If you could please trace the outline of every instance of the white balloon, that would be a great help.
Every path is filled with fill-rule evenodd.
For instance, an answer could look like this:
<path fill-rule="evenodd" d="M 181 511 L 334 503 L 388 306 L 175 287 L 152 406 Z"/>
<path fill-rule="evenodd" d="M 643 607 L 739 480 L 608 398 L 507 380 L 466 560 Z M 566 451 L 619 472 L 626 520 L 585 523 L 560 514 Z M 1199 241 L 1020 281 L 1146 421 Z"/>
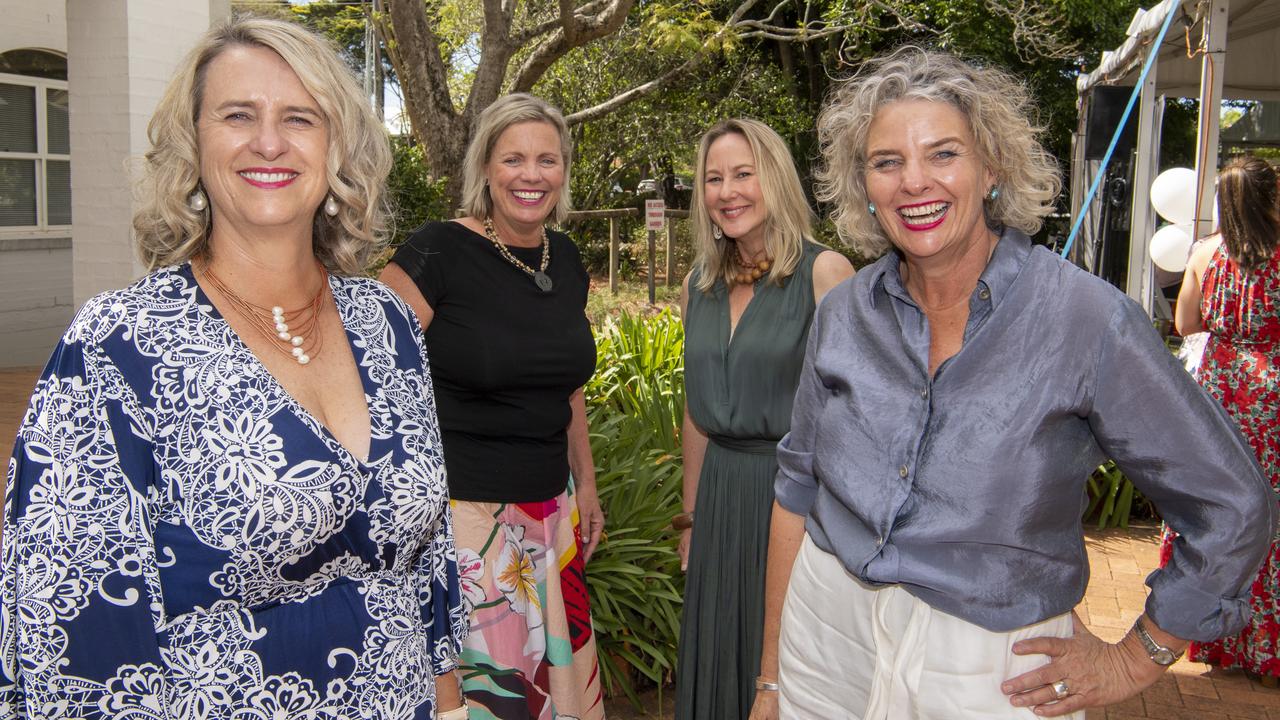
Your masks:
<path fill-rule="evenodd" d="M 1152 260 L 1160 269 L 1172 272 L 1181 272 L 1185 269 L 1192 242 L 1188 226 L 1174 225 L 1164 225 L 1152 236 L 1149 248 L 1149 253 Z"/>
<path fill-rule="evenodd" d="M 1160 216 L 1176 225 L 1186 224 L 1193 221 L 1195 209 L 1195 193 L 1196 177 L 1193 170 L 1186 168 L 1173 168 L 1163 172 L 1153 181 L 1150 191 L 1150 199 L 1153 207 Z"/>

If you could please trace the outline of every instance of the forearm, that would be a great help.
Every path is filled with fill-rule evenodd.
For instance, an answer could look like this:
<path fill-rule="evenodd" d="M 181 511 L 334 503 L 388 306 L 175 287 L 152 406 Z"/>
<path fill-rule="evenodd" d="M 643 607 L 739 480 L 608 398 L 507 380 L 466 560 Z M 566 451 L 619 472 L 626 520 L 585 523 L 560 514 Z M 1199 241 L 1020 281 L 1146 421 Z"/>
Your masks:
<path fill-rule="evenodd" d="M 778 645 L 782 611 L 794 562 L 804 536 L 804 517 L 788 511 L 775 501 L 772 510 L 766 572 L 764 632 L 760 668 L 761 677 L 775 682 L 778 675 Z"/>
<path fill-rule="evenodd" d="M 596 473 L 590 443 L 586 413 L 584 390 L 580 388 L 570 397 L 571 420 L 567 430 L 568 460 L 576 488 L 581 488 L 588 485 L 594 487 L 596 480 Z"/>
<path fill-rule="evenodd" d="M 682 426 L 682 446 L 683 464 L 682 487 L 682 507 L 685 513 L 694 512 L 700 475 L 708 441 L 706 434 L 692 421 L 686 406 Z"/>
<path fill-rule="evenodd" d="M 1185 336 L 1203 331 L 1204 329 L 1201 311 L 1202 292 L 1199 285 L 1200 281 L 1193 267 L 1188 267 L 1184 275 L 1183 283 L 1178 296 L 1175 312 L 1175 326 L 1181 336 Z"/>
<path fill-rule="evenodd" d="M 436 708 L 438 712 L 448 711 L 460 707 L 463 702 L 459 676 L 456 670 L 442 674 L 436 677 Z"/>

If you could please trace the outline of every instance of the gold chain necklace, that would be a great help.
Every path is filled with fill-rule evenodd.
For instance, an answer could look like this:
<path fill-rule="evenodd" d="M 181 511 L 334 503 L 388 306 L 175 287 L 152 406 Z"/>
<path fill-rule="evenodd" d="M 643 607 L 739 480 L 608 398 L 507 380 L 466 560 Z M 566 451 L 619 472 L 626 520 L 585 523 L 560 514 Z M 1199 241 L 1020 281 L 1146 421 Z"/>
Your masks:
<path fill-rule="evenodd" d="M 487 237 L 503 257 L 515 266 L 531 276 L 539 289 L 544 292 L 549 292 L 553 286 L 553 282 L 546 273 L 550 258 L 550 247 L 545 225 L 541 230 L 542 252 L 539 270 L 535 270 L 513 255 L 507 247 L 499 238 L 490 218 L 485 218 L 484 223 L 484 228 Z"/>
<path fill-rule="evenodd" d="M 307 365 L 322 349 L 320 334 L 315 332 L 323 306 L 328 278 L 327 272 L 321 267 L 321 280 L 315 296 L 307 305 L 289 311 L 278 305 L 268 309 L 248 301 L 230 289 L 224 281 L 215 274 L 207 262 L 199 270 L 214 288 L 241 314 L 252 328 L 270 341 L 271 346 L 279 352 L 294 359 L 301 365 Z"/>

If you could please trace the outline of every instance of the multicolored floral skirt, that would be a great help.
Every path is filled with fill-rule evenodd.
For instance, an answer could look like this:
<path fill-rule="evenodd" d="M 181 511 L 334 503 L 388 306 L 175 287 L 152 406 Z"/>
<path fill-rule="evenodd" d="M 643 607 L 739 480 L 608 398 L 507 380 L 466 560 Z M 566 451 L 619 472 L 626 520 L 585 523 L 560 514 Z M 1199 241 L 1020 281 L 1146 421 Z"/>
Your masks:
<path fill-rule="evenodd" d="M 460 656 L 460 671 L 471 720 L 593 720 L 605 718 L 591 621 L 576 507 L 571 488 L 552 500 L 528 503 L 451 502 L 461 588 L 471 613 L 470 632 Z"/>

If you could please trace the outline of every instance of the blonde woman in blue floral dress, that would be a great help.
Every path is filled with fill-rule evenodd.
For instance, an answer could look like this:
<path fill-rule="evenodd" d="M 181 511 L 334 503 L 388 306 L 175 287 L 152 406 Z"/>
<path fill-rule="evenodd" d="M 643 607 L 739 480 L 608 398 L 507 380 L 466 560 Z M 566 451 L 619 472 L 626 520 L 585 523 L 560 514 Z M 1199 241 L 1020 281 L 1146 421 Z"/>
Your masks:
<path fill-rule="evenodd" d="M 92 718 L 181 719 L 360 718 L 402 720 L 465 718 L 453 669 L 466 631 L 431 383 L 415 316 L 388 288 L 359 275 L 379 245 L 383 181 L 391 163 L 385 134 L 332 48 L 296 24 L 240 17 L 210 32 L 180 67 L 151 122 L 142 205 L 133 219 L 141 257 L 152 271 L 130 287 L 92 297 L 76 315 L 37 384 L 9 465 L 0 594 L 0 718 Z"/>

